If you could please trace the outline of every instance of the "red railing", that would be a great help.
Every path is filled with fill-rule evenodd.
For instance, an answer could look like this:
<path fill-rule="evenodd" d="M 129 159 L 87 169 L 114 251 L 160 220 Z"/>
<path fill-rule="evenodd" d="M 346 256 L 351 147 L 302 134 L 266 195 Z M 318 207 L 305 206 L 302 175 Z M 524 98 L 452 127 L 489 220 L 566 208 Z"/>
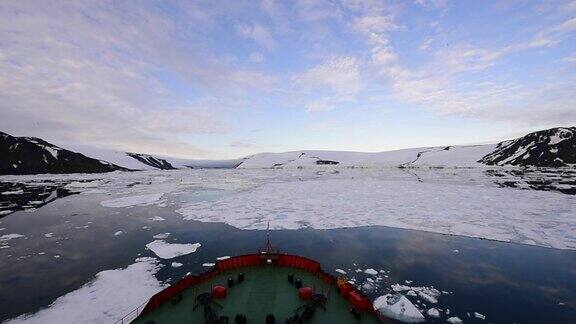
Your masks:
<path fill-rule="evenodd" d="M 148 302 L 145 302 L 129 313 L 122 318 L 115 322 L 115 324 L 126 324 L 131 322 L 134 320 L 141 314 L 145 307 Z"/>

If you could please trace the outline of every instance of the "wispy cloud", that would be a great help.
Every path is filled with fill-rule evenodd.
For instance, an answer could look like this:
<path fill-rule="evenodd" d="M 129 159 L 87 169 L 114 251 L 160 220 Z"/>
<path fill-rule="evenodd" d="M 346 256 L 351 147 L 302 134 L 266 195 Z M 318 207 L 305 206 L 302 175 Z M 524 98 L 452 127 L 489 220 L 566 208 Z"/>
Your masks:
<path fill-rule="evenodd" d="M 198 101 L 201 105 L 182 102 L 182 94 L 175 93 L 162 75 L 173 75 L 206 92 L 218 85 L 218 95 L 233 95 L 243 89 L 271 87 L 276 79 L 265 73 L 229 65 L 224 61 L 197 51 L 189 51 L 191 44 L 179 38 L 179 25 L 158 8 L 105 1 L 57 2 L 40 6 L 34 0 L 0 3 L 0 87 L 1 109 L 0 128 L 20 134 L 43 136 L 58 141 L 79 141 L 120 149 L 186 156 L 202 154 L 207 151 L 181 141 L 180 137 L 185 134 L 226 132 L 230 130 L 225 121 L 207 106 L 205 101 Z M 190 24 L 206 22 L 207 18 L 195 11 L 195 17 L 188 17 Z"/>
<path fill-rule="evenodd" d="M 257 24 L 241 24 L 236 27 L 239 34 L 244 37 L 251 39 L 264 48 L 270 51 L 276 48 L 277 44 L 270 32 L 267 28 L 261 25 Z"/>
<path fill-rule="evenodd" d="M 317 98 L 306 104 L 306 108 L 310 112 L 328 111 L 333 109 L 341 103 L 351 101 L 362 89 L 363 85 L 358 62 L 356 58 L 352 57 L 336 57 L 328 60 L 294 77 L 297 84 L 304 88 L 309 92 L 315 93 L 323 88 L 326 88 L 328 95 Z"/>

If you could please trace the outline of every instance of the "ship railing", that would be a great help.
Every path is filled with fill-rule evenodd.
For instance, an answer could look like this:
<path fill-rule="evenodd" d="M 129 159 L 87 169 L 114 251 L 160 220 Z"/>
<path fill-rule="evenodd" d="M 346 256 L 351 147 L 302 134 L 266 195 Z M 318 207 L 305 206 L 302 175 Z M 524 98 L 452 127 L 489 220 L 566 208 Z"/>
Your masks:
<path fill-rule="evenodd" d="M 147 303 L 148 302 L 145 302 L 139 306 L 114 323 L 117 324 L 126 324 L 130 323 L 138 317 L 144 309 Z"/>

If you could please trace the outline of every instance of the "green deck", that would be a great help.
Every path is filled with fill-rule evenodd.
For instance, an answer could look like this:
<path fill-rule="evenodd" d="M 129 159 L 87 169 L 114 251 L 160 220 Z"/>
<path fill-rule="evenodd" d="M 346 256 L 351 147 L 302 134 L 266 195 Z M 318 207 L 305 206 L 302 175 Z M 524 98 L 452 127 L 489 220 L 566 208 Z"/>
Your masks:
<path fill-rule="evenodd" d="M 322 309 L 317 309 L 312 320 L 306 323 L 380 323 L 374 314 L 367 312 L 362 313 L 361 321 L 357 321 L 350 312 L 350 304 L 338 294 L 337 288 L 322 282 L 319 278 L 308 272 L 293 268 L 270 266 L 261 266 L 257 267 L 246 267 L 228 271 L 213 279 L 185 290 L 183 294 L 184 298 L 180 303 L 173 305 L 169 302 L 164 303 L 155 310 L 137 319 L 132 323 L 146 323 L 152 319 L 156 324 L 169 323 L 204 323 L 203 310 L 201 306 L 194 311 L 193 310 L 195 296 L 201 293 L 210 291 L 212 286 L 217 285 L 226 286 L 226 280 L 230 277 L 236 278 L 239 273 L 245 273 L 245 281 L 233 287 L 228 289 L 228 297 L 215 301 L 224 307 L 216 311 L 219 316 L 228 316 L 232 324 L 236 314 L 241 313 L 246 315 L 249 323 L 264 323 L 266 315 L 273 314 L 276 318 L 276 323 L 283 323 L 300 306 L 307 303 L 298 298 L 298 290 L 287 281 L 288 274 L 293 273 L 295 277 L 303 280 L 303 286 L 311 286 L 318 292 L 324 292 L 328 297 L 326 312 Z"/>

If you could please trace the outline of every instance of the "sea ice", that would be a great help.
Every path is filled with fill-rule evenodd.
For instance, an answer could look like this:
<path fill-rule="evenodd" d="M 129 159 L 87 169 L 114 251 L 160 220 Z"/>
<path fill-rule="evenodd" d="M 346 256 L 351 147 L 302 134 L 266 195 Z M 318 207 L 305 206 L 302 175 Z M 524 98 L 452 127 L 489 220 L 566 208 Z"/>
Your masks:
<path fill-rule="evenodd" d="M 464 322 L 460 319 L 461 318 L 456 317 L 451 317 L 447 319 L 447 322 L 453 324 L 460 324 Z"/>
<path fill-rule="evenodd" d="M 434 304 L 438 302 L 437 298 L 441 295 L 440 291 L 434 288 L 430 287 L 414 287 L 398 284 L 393 284 L 391 287 L 393 291 L 398 292 L 408 291 L 408 294 L 411 295 L 410 291 L 417 294 L 421 298 L 425 300 L 426 302 Z"/>
<path fill-rule="evenodd" d="M 438 318 L 440 315 L 439 311 L 435 308 L 432 308 L 427 311 L 427 315 L 434 318 Z"/>
<path fill-rule="evenodd" d="M 423 182 L 399 180 L 392 181 L 359 177 L 352 179 L 327 179 L 266 183 L 255 188 L 224 196 L 220 199 L 190 203 L 177 210 L 185 219 L 207 222 L 223 222 L 241 229 L 265 229 L 270 221 L 275 229 L 296 229 L 304 227 L 323 229 L 377 225 L 475 237 L 529 244 L 565 249 L 576 249 L 575 210 L 576 196 L 543 191 L 500 188 L 492 185 L 451 182 Z"/>
<path fill-rule="evenodd" d="M 5 242 L 10 240 L 24 237 L 24 235 L 13 233 L 15 234 L 7 234 L 0 236 L 0 242 Z"/>
<path fill-rule="evenodd" d="M 157 256 L 163 259 L 170 259 L 195 252 L 201 245 L 200 243 L 189 244 L 169 243 L 163 240 L 156 240 L 149 243 L 145 246 L 153 251 Z"/>
<path fill-rule="evenodd" d="M 42 323 L 77 323 L 81 324 L 104 323 L 114 323 L 137 307 L 163 288 L 162 284 L 153 276 L 161 267 L 155 258 L 141 258 L 126 268 L 102 271 L 97 274 L 95 279 L 78 289 L 60 297 L 48 307 L 35 313 L 23 315 L 6 322 L 6 324 L 15 324 L 24 323 L 29 324 Z"/>
<path fill-rule="evenodd" d="M 172 262 L 171 265 L 172 268 L 178 268 L 182 266 L 184 264 L 177 262 Z"/>
<path fill-rule="evenodd" d="M 407 298 L 400 294 L 387 294 L 377 298 L 374 302 L 374 306 L 382 315 L 401 321 L 409 323 L 417 323 L 425 321 L 424 317 L 418 309 Z"/>
<path fill-rule="evenodd" d="M 21 189 L 19 190 L 7 191 L 0 193 L 3 195 L 15 195 L 22 194 L 25 192 Z"/>
<path fill-rule="evenodd" d="M 140 205 L 146 205 L 154 203 L 158 201 L 162 198 L 163 194 L 159 193 L 160 194 L 148 194 L 133 196 L 124 197 L 102 201 L 100 205 L 107 207 L 117 207 L 115 208 L 124 207 L 130 207 Z"/>
<path fill-rule="evenodd" d="M 165 238 L 169 237 L 170 233 L 161 233 L 154 235 L 153 238 L 156 239 L 167 239 Z"/>

